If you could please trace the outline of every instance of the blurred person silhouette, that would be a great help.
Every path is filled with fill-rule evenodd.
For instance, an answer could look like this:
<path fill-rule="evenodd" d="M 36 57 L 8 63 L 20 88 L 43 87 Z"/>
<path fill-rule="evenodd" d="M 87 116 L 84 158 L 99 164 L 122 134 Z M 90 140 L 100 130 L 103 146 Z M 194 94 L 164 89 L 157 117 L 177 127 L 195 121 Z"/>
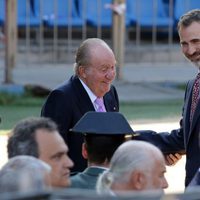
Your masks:
<path fill-rule="evenodd" d="M 21 155 L 10 159 L 1 169 L 0 172 L 0 193 L 9 192 L 28 192 L 32 191 L 36 192 L 38 191 L 42 191 L 46 189 L 49 189 L 51 168 L 48 164 L 38 159 L 31 156 L 27 156 Z"/>
<path fill-rule="evenodd" d="M 69 148 L 69 155 L 74 162 L 74 167 L 71 171 L 78 172 L 83 171 L 87 166 L 87 161 L 83 157 L 81 153 L 83 138 L 81 134 L 70 133 L 69 131 L 84 114 L 89 111 L 93 111 L 104 112 L 108 111 L 112 112 L 119 111 L 119 104 L 118 95 L 116 90 L 112 83 L 115 78 L 116 72 L 115 66 L 116 64 L 116 60 L 113 52 L 109 46 L 102 40 L 97 38 L 89 38 L 82 42 L 76 53 L 75 63 L 74 67 L 75 73 L 70 79 L 52 91 L 47 98 L 42 108 L 41 115 L 50 118 L 56 122 L 58 126 L 60 134 L 64 139 Z"/>
<path fill-rule="evenodd" d="M 57 125 L 51 120 L 47 118 L 27 118 L 17 123 L 13 130 L 12 129 L 11 135 L 8 140 L 7 148 L 8 154 L 8 159 L 20 155 L 27 155 L 35 157 L 47 163 L 51 166 L 51 187 L 68 187 L 70 184 L 70 178 L 69 180 L 70 173 L 70 169 L 73 165 L 72 160 L 68 157 L 67 152 L 68 154 L 68 148 L 64 141 L 58 132 Z"/>
<path fill-rule="evenodd" d="M 91 189 L 95 189 L 98 176 L 105 170 L 109 168 L 110 159 L 115 151 L 118 147 L 120 145 L 125 141 L 125 134 L 130 134 L 130 135 L 134 133 L 132 129 L 127 121 L 121 113 L 113 112 L 91 112 L 86 113 L 76 124 L 71 130 L 77 134 L 84 134 L 84 142 L 82 146 L 82 154 L 84 158 L 88 160 L 88 167 L 84 171 L 77 174 L 71 177 L 71 188 Z M 110 122 L 110 121 L 112 121 L 112 126 Z"/>
<path fill-rule="evenodd" d="M 121 193 L 135 191 L 155 191 L 163 193 L 163 189 L 167 188 L 168 184 L 166 179 L 164 175 L 166 171 L 165 160 L 163 155 L 161 151 L 155 146 L 149 143 L 141 141 L 127 141 L 118 147 L 110 161 L 110 168 L 102 173 L 99 178 L 97 182 L 97 193 L 103 195 L 111 195 L 115 196 Z"/>
<path fill-rule="evenodd" d="M 187 59 L 193 64 L 197 67 L 197 75 L 195 79 L 188 81 L 185 92 L 184 104 L 183 106 L 182 117 L 180 121 L 180 128 L 176 130 L 172 130 L 170 134 L 165 132 L 158 134 L 152 131 L 140 131 L 140 135 L 134 139 L 149 141 L 157 146 L 161 149 L 163 153 L 169 154 L 178 152 L 186 154 L 186 170 L 185 187 L 189 184 L 200 166 L 200 148 L 198 143 L 200 130 L 200 102 L 199 98 L 200 76 L 200 13 L 200 9 L 196 9 L 188 12 L 183 15 L 180 19 L 178 23 L 178 30 L 180 41 L 181 48 L 182 52 Z"/>

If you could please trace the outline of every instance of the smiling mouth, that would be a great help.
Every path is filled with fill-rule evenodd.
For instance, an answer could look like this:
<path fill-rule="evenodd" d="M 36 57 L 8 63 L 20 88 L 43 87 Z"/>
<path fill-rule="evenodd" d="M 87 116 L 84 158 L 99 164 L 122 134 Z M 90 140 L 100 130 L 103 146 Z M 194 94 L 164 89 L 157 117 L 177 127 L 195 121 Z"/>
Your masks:
<path fill-rule="evenodd" d="M 200 53 L 196 53 L 196 54 L 192 56 L 188 56 L 188 57 L 192 62 L 196 62 L 200 61 Z"/>
<path fill-rule="evenodd" d="M 107 85 L 111 85 L 111 82 L 102 82 Z"/>

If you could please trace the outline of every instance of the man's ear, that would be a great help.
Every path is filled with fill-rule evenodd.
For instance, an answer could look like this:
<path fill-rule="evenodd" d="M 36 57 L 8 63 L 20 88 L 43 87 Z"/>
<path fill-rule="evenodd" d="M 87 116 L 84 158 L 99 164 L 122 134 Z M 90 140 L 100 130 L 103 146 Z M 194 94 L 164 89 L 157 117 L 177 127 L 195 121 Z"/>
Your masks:
<path fill-rule="evenodd" d="M 139 191 L 144 189 L 145 185 L 145 176 L 142 172 L 138 170 L 134 170 L 131 174 L 131 180 L 130 178 L 131 184 L 133 188 L 134 189 Z"/>
<path fill-rule="evenodd" d="M 82 146 L 82 156 L 86 159 L 88 159 L 88 156 L 86 143 L 83 143 Z"/>
<path fill-rule="evenodd" d="M 78 72 L 80 76 L 81 77 L 85 79 L 86 78 L 85 67 L 81 66 L 79 66 Z"/>

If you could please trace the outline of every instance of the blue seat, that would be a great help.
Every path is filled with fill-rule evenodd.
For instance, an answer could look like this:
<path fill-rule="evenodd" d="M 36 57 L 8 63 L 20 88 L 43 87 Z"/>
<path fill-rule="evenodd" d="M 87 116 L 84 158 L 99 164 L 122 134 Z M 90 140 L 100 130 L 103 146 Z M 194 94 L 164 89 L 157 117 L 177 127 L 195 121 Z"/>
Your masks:
<path fill-rule="evenodd" d="M 112 25 L 112 15 L 113 11 L 110 8 L 106 7 L 106 4 L 112 4 L 112 0 L 78 0 L 78 4 L 80 13 L 80 15 L 83 19 L 85 15 L 86 21 L 89 26 L 95 26 L 95 27 L 99 25 L 103 27 L 111 27 Z M 126 25 L 127 25 L 130 23 L 127 21 L 125 21 Z M 84 16 L 84 6 L 86 11 L 86 12 Z"/>
<path fill-rule="evenodd" d="M 50 26 L 54 26 L 56 23 L 56 25 L 61 27 L 68 26 L 70 25 L 74 27 L 83 25 L 83 19 L 80 19 L 82 18 L 78 16 L 77 10 L 75 4 L 75 0 L 56 0 L 58 1 L 52 0 L 35 0 L 34 2 L 34 6 L 35 12 L 37 16 L 40 16 L 40 7 L 41 9 L 42 18 L 46 25 Z M 39 2 L 42 1 L 42 4 Z M 70 6 L 71 8 L 68 7 Z"/>
<path fill-rule="evenodd" d="M 102 1 L 96 0 L 88 0 L 82 1 L 84 0 L 79 0 L 79 7 L 82 8 L 85 6 L 86 6 L 86 14 L 85 12 L 87 24 L 91 26 L 96 26 L 100 25 L 104 27 L 111 27 L 112 25 L 112 13 L 111 9 L 107 9 L 105 8 L 105 4 L 111 4 L 112 2 L 112 0 L 100 0 Z M 83 15 L 83 9 L 81 15 L 82 17 Z M 82 4 L 85 3 L 85 5 Z"/>
<path fill-rule="evenodd" d="M 40 22 L 38 18 L 33 14 L 33 10 L 31 8 L 30 1 L 32 0 L 17 0 L 17 25 L 20 26 L 24 26 L 28 25 L 33 26 L 38 26 Z M 6 5 L 5 4 L 5 0 L 0 0 L 0 24 L 1 26 L 4 22 L 6 17 L 5 14 Z"/>
<path fill-rule="evenodd" d="M 195 9 L 200 9 L 200 1 L 198 0 L 176 0 L 175 3 L 175 9 L 174 13 L 175 11 L 174 15 L 176 22 L 177 22 L 182 15 L 190 10 Z"/>
<path fill-rule="evenodd" d="M 162 0 L 127 0 L 127 18 L 129 18 L 131 24 L 133 24 L 137 23 L 143 28 L 150 28 L 155 25 L 156 27 L 161 28 L 166 28 L 171 25 L 172 27 L 173 25 L 173 19 L 169 18 L 166 13 L 164 7 Z M 156 5 L 155 8 L 154 10 L 154 5 Z"/>
<path fill-rule="evenodd" d="M 37 26 L 41 25 L 40 24 L 40 20 L 39 17 L 35 16 L 32 9 L 30 1 L 32 0 L 17 0 L 17 24 L 19 27 L 28 25 L 32 27 Z"/>
<path fill-rule="evenodd" d="M 5 8 L 6 10 L 5 5 L 5 0 L 0 0 L 0 25 L 3 25 L 5 20 Z"/>

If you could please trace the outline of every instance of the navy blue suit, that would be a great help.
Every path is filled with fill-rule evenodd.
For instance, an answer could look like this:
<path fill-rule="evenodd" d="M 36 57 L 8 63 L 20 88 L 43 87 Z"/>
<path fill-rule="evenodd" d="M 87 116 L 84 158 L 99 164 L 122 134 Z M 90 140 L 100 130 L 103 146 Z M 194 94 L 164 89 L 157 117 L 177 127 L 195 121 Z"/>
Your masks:
<path fill-rule="evenodd" d="M 86 91 L 77 76 L 72 76 L 69 80 L 65 82 L 60 86 L 52 91 L 48 97 L 43 107 L 41 112 L 41 116 L 48 117 L 55 121 L 58 125 L 59 131 L 69 148 L 69 155 L 71 159 L 72 159 L 74 163 L 74 167 L 71 171 L 83 171 L 87 166 L 87 162 L 82 156 L 81 152 L 83 140 L 82 134 L 75 133 L 71 133 L 70 130 L 76 123 L 86 112 L 91 111 L 96 111 Z M 106 110 L 110 112 L 119 111 L 119 102 L 117 92 L 114 86 L 112 86 L 109 92 L 105 94 L 103 98 Z"/>
<path fill-rule="evenodd" d="M 200 101 L 199 101 L 191 123 L 190 122 L 190 112 L 192 97 L 192 91 L 194 83 L 194 79 L 188 82 L 186 89 L 183 109 L 182 118 L 180 122 L 180 129 L 174 130 L 170 133 L 162 133 L 158 134 L 152 131 L 140 131 L 140 136 L 134 138 L 136 139 L 149 141 L 154 144 L 158 147 L 165 153 L 186 152 L 186 174 L 185 185 L 187 186 L 190 182 L 198 169 L 200 165 L 200 151 L 199 144 L 200 122 Z"/>
<path fill-rule="evenodd" d="M 199 168 L 192 180 L 189 184 L 188 186 L 188 190 L 190 187 L 199 186 L 200 186 L 200 168 Z"/>

